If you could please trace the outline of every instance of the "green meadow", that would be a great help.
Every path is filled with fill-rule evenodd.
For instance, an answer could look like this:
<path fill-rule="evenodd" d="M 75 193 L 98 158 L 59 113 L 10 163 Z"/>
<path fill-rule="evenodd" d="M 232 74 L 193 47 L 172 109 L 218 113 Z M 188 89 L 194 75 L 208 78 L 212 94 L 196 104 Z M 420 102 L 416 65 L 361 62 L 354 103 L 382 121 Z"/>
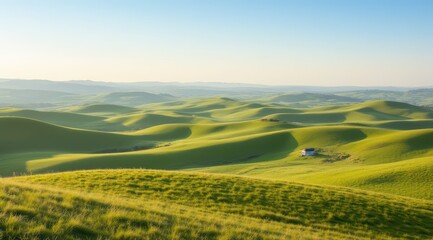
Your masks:
<path fill-rule="evenodd" d="M 433 127 L 433 109 L 392 101 L 357 102 L 347 96 L 308 95 L 303 105 L 307 106 L 312 102 L 324 102 L 323 106 L 303 107 L 282 103 L 293 101 L 299 96 L 292 94 L 250 101 L 227 98 L 202 98 L 177 100 L 161 95 L 167 102 L 128 106 L 108 104 L 91 104 L 43 110 L 34 110 L 18 108 L 0 108 L 0 192 L 0 239 L 106 239 L 405 239 L 429 239 L 433 237 Z M 300 157 L 300 151 L 304 148 L 315 148 L 316 156 Z M 98 95 L 94 99 L 123 99 L 124 95 Z M 335 100 L 346 104 L 331 104 Z M 134 94 L 136 98 L 150 97 Z"/>

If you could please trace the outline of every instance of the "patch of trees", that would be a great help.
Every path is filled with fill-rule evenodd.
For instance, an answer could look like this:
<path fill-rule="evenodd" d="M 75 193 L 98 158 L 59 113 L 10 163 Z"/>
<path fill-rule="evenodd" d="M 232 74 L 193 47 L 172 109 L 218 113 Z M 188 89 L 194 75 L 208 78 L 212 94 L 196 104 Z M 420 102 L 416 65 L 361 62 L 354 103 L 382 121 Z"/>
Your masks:
<path fill-rule="evenodd" d="M 351 155 L 347 153 L 335 153 L 331 155 L 327 158 L 323 160 L 322 161 L 322 162 L 327 163 L 331 163 L 339 161 L 345 160 L 351 157 Z"/>
<path fill-rule="evenodd" d="M 280 122 L 280 120 L 276 119 L 269 118 L 269 119 L 264 118 L 262 119 L 261 120 L 261 121 L 270 122 Z"/>
<path fill-rule="evenodd" d="M 153 148 L 153 145 L 135 145 L 137 146 L 130 147 L 116 148 L 106 149 L 95 152 L 96 153 L 112 153 L 129 152 L 136 151 L 145 150 Z"/>

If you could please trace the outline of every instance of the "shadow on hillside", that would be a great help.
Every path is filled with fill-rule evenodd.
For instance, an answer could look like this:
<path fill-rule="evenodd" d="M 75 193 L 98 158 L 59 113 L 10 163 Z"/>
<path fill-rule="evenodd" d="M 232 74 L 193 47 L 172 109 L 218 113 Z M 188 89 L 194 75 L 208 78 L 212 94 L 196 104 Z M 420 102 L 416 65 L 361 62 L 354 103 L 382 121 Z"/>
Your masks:
<path fill-rule="evenodd" d="M 0 158 L 0 177 L 8 177 L 15 176 L 26 175 L 30 174 L 27 167 L 27 162 L 36 158 L 48 158 L 54 156 L 54 154 L 50 153 L 37 153 L 31 152 L 29 153 L 15 154 L 1 155 Z"/>
<path fill-rule="evenodd" d="M 164 152 L 147 151 L 148 150 L 131 153 L 102 154 L 94 155 L 81 156 L 71 161 L 65 162 L 58 161 L 53 159 L 53 165 L 37 171 L 39 173 L 46 172 L 91 169 L 139 168 L 155 169 L 174 170 L 209 167 L 217 166 L 254 163 L 257 162 L 277 160 L 285 157 L 297 148 L 298 143 L 294 137 L 288 132 L 281 132 L 281 133 L 269 135 L 234 143 L 217 143 L 213 145 L 188 149 L 170 149 Z"/>
<path fill-rule="evenodd" d="M 386 113 L 378 111 L 372 108 L 368 107 L 366 108 L 365 108 L 357 110 L 357 112 L 363 113 L 374 117 L 377 118 L 374 120 L 406 120 L 410 119 L 410 118 L 399 115 Z"/>

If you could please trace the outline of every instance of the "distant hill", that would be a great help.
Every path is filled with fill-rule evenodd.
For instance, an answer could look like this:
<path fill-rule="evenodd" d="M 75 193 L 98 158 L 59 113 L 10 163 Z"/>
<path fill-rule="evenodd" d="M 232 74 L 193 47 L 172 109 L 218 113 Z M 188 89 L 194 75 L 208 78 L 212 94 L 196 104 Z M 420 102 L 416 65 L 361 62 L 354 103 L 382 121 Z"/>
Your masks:
<path fill-rule="evenodd" d="M 361 102 L 362 100 L 355 98 L 347 96 L 341 96 L 329 94 L 315 93 L 299 92 L 301 93 L 291 93 L 273 96 L 272 97 L 264 98 L 265 101 L 268 101 L 278 103 L 286 104 L 292 107 L 306 107 L 328 105 L 332 105 L 350 103 Z"/>
<path fill-rule="evenodd" d="M 124 126 L 135 129 L 141 129 L 153 126 L 168 124 L 183 123 L 211 122 L 212 121 L 207 119 L 191 116 L 186 116 L 178 114 L 173 114 L 161 112 L 156 113 L 138 113 L 113 117 L 106 120 L 105 122 L 122 124 Z"/>
<path fill-rule="evenodd" d="M 343 102 L 357 102 L 360 100 L 349 97 L 343 97 L 335 95 L 328 94 L 310 93 L 293 93 L 291 94 L 286 94 L 274 97 L 273 96 L 270 100 L 277 102 L 299 102 L 312 100 L 312 101 Z"/>
<path fill-rule="evenodd" d="M 116 89 L 108 86 L 95 86 L 65 81 L 36 80 L 28 80 L 6 79 L 0 79 L 0 88 L 12 89 L 29 90 L 37 90 L 54 91 L 74 93 L 91 93 L 112 92 Z"/>
<path fill-rule="evenodd" d="M 79 94 L 67 92 L 62 92 L 46 90 L 20 89 L 4 89 L 0 88 L 0 107 L 20 107 L 37 109 L 38 108 L 58 108 L 72 105 L 95 104 L 112 104 L 130 106 L 135 106 L 152 103 L 172 101 L 176 99 L 174 96 L 167 94 L 156 94 L 144 92 L 116 92 L 100 94 Z"/>
<path fill-rule="evenodd" d="M 79 105 L 100 103 L 109 104 L 117 104 L 131 106 L 136 106 L 142 103 L 172 101 L 174 96 L 178 98 L 203 97 L 226 97 L 255 100 L 261 99 L 271 102 L 280 102 L 292 107 L 307 107 L 358 102 L 370 100 L 386 100 L 406 102 L 416 105 L 433 106 L 432 88 L 388 87 L 353 87 L 349 86 L 343 87 L 299 86 L 276 86 L 252 84 L 230 83 L 206 83 L 198 82 L 190 83 L 168 82 L 102 82 L 86 80 L 59 81 L 41 80 L 0 79 L 0 89 L 32 91 L 64 92 L 63 96 L 53 96 L 50 92 L 38 99 L 33 99 L 26 96 L 23 98 L 15 97 L 15 94 L 5 93 L 12 98 L 0 100 L 0 106 L 39 107 L 47 107 Z M 133 93 L 144 92 L 147 96 L 134 94 Z M 130 94 L 122 96 L 123 91 Z M 38 93 L 29 93 L 30 96 Z M 29 99 L 23 103 L 23 99 Z M 150 94 L 158 95 L 152 97 Z M 110 96 L 110 92 L 115 94 Z M 78 96 L 69 96 L 73 94 Z"/>
<path fill-rule="evenodd" d="M 111 93 L 95 96 L 89 99 L 90 102 L 93 102 L 107 104 L 113 104 L 129 106 L 137 106 L 150 103 L 163 102 L 172 101 L 176 99 L 174 96 L 167 94 L 155 94 L 144 92 L 115 92 Z"/>
<path fill-rule="evenodd" d="M 433 89 L 429 88 L 427 89 L 419 89 L 404 91 L 394 91 L 374 89 L 343 92 L 324 93 L 304 92 L 299 92 L 283 94 L 279 94 L 257 99 L 260 101 L 281 103 L 291 107 L 309 107 L 331 105 L 337 105 L 376 100 L 383 100 L 404 102 L 420 106 L 433 106 Z"/>
<path fill-rule="evenodd" d="M 119 114 L 124 114 L 131 113 L 139 111 L 140 110 L 132 107 L 110 104 L 91 104 L 93 105 L 78 106 L 65 109 L 66 111 L 78 113 L 97 114 L 95 115 L 102 114 L 106 114 L 110 115 Z"/>
<path fill-rule="evenodd" d="M 78 101 L 80 96 L 76 94 L 65 92 L 53 91 L 45 90 L 23 89 L 8 89 L 0 88 L 0 107 L 11 107 L 34 108 L 45 108 L 54 107 L 57 105 L 68 102 Z M 4 87 L 3 86 L 0 82 L 0 87 Z"/>
<path fill-rule="evenodd" d="M 57 111 L 39 111 L 26 109 L 14 108 L 0 108 L 0 116 L 11 117 L 17 117 L 28 118 L 41 121 L 48 123 L 70 127 L 90 129 L 97 129 L 102 130 L 104 125 L 109 125 L 103 122 L 104 118 L 95 116 L 65 112 Z"/>
<path fill-rule="evenodd" d="M 334 95 L 342 96 L 351 97 L 359 99 L 364 101 L 373 100 L 387 100 L 404 102 L 417 105 L 432 106 L 433 104 L 433 88 L 428 88 L 424 89 L 417 89 L 400 92 L 396 91 L 392 91 L 376 90 L 375 89 L 369 90 L 362 90 L 346 92 L 338 92 Z"/>

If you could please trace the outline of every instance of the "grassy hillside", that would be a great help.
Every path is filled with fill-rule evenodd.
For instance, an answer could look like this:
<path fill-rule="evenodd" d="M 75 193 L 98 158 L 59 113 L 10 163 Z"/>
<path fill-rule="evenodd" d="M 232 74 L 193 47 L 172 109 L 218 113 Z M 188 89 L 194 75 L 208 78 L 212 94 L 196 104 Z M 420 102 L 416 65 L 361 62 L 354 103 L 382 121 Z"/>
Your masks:
<path fill-rule="evenodd" d="M 349 122 L 375 121 L 396 120 L 421 119 L 429 119 L 433 118 L 433 110 L 426 108 L 403 103 L 387 101 L 375 101 L 362 103 L 312 108 L 296 108 L 296 109 L 274 104 L 244 102 L 226 98 L 213 98 L 211 99 L 205 99 L 180 102 L 176 102 L 153 105 L 143 109 L 153 109 L 157 108 L 160 111 L 167 111 L 204 117 L 210 117 L 216 120 L 223 121 L 237 121 L 261 118 L 276 119 L 289 122 L 297 122 L 307 124 L 334 123 Z"/>
<path fill-rule="evenodd" d="M 152 200 L 153 201 L 136 200 L 98 194 L 86 193 L 22 183 L 10 180 L 0 180 L 0 238 L 5 239 L 113 239 L 232 239 L 280 239 L 297 238 L 301 236 L 305 239 L 347 239 L 347 234 L 334 231 L 323 231 L 293 224 L 288 224 L 268 221 L 236 214 L 227 214 Z"/>
<path fill-rule="evenodd" d="M 370 190 L 380 192 L 384 192 L 433 200 L 433 157 L 424 157 L 390 163 L 365 166 L 360 167 L 348 166 L 343 167 L 339 166 L 322 171 L 310 172 L 293 176 L 292 180 L 314 183 L 352 187 Z"/>
<path fill-rule="evenodd" d="M 48 123 L 70 127 L 87 129 L 100 130 L 117 130 L 122 129 L 121 127 L 116 125 L 105 122 L 105 118 L 98 116 L 65 112 L 57 111 L 40 111 L 24 109 L 14 108 L 0 108 L 0 116 L 17 117 L 27 118 L 42 121 Z"/>
<path fill-rule="evenodd" d="M 267 220 L 282 224 L 294 224 L 324 231 L 339 232 L 351 235 L 355 238 L 374 236 L 378 238 L 404 237 L 409 238 L 424 238 L 433 236 L 433 232 L 430 226 L 433 222 L 433 206 L 432 202 L 378 194 L 344 188 L 324 187 L 310 185 L 246 178 L 205 174 L 140 170 L 110 170 L 106 171 L 85 171 L 14 178 L 14 181 L 52 185 L 68 189 L 72 189 L 140 200 L 151 200 L 184 205 L 209 211 L 239 215 L 256 219 Z"/>
<path fill-rule="evenodd" d="M 79 98 L 78 95 L 70 93 L 65 92 L 53 91 L 42 90 L 22 89 L 8 89 L 0 88 L 0 106 L 10 107 L 11 106 L 18 107 L 39 108 L 50 107 L 70 101 Z"/>
<path fill-rule="evenodd" d="M 327 123 L 356 122 L 382 121 L 391 120 L 427 119 L 433 119 L 433 111 L 423 107 L 419 107 L 403 103 L 386 101 L 375 101 L 350 105 L 336 106 L 330 106 L 307 109 L 299 113 L 277 113 L 268 117 L 284 121 L 308 123 L 312 124 Z"/>
<path fill-rule="evenodd" d="M 124 115 L 107 119 L 106 118 L 106 122 L 120 124 L 131 129 L 141 129 L 159 125 L 179 123 L 191 123 L 208 122 L 212 121 L 209 119 L 203 118 L 187 115 L 176 114 L 168 112 L 153 112 L 151 113 L 140 113 Z"/>
<path fill-rule="evenodd" d="M 14 172 L 19 173 L 29 172 L 27 161 L 39 157 L 52 157 L 62 153 L 85 153 L 108 152 L 130 151 L 136 148 L 148 148 L 154 146 L 154 141 L 146 136 L 139 136 L 92 131 L 67 128 L 25 118 L 7 117 L 0 117 L 0 157 L 0 175 L 12 175 Z"/>
<path fill-rule="evenodd" d="M 150 104 L 137 107 L 103 104 L 81 106 L 53 111 L 39 111 L 9 108 L 0 109 L 0 176 L 62 172 L 58 173 L 0 179 L 0 239 L 34 238 L 90 239 L 110 237 L 120 239 L 324 239 L 427 239 L 432 237 L 433 213 L 433 110 L 398 102 L 379 101 L 308 108 L 294 108 L 274 103 L 240 101 L 228 98 L 208 98 Z M 312 147 L 316 149 L 315 157 L 299 157 L 300 149 Z M 184 172 L 172 172 L 156 170 L 140 170 L 136 168 L 179 170 Z M 85 169 L 111 169 L 70 172 Z"/>
<path fill-rule="evenodd" d="M 106 115 L 110 116 L 114 115 L 131 113 L 139 111 L 138 110 L 138 109 L 131 107 L 124 106 L 111 104 L 94 104 L 92 105 L 88 105 L 76 107 L 72 107 L 65 110 L 72 112 L 89 114 L 94 115 Z"/>
<path fill-rule="evenodd" d="M 418 89 L 406 91 L 396 91 L 374 90 L 363 90 L 344 92 L 338 92 L 334 95 L 352 97 L 364 100 L 364 101 L 375 100 L 382 100 L 399 101 L 417 105 L 433 105 L 433 89 L 429 88 L 424 89 Z"/>
<path fill-rule="evenodd" d="M 93 130 L 108 131 L 127 131 L 141 129 L 153 126 L 172 123 L 184 123 L 207 122 L 211 122 L 211 119 L 195 117 L 196 116 L 176 114 L 169 112 L 143 112 L 135 108 L 117 105 L 103 105 L 97 104 L 95 105 L 89 105 L 65 108 L 60 111 L 40 111 L 15 108 L 0 108 L 0 116 L 17 117 L 22 117 L 42 121 L 48 123 L 69 127 Z"/>
<path fill-rule="evenodd" d="M 379 128 L 402 130 L 422 129 L 433 128 L 433 120 L 430 119 L 426 120 L 406 120 L 386 121 L 370 123 L 363 123 L 364 126 L 369 126 Z"/>
<path fill-rule="evenodd" d="M 25 114 L 29 117 L 47 119 L 60 125 L 72 124 L 80 129 L 72 129 L 29 120 L 9 118 L 0 119 L 0 128 L 4 130 L 0 138 L 3 144 L 0 163 L 2 167 L 0 173 L 5 176 L 26 172 L 38 173 L 87 169 L 110 168 L 144 168 L 178 170 L 189 170 L 248 175 L 269 178 L 338 185 L 368 189 L 428 199 L 432 198 L 430 185 L 424 184 L 420 177 L 413 177 L 413 173 L 425 166 L 426 158 L 433 154 L 432 110 L 403 103 L 384 101 L 378 101 L 337 106 L 300 109 L 288 108 L 281 105 L 245 102 L 227 98 L 213 98 L 148 105 L 138 108 L 109 105 L 92 105 L 74 109 L 84 113 L 52 112 L 40 112 L 11 109 L 4 109 L 5 114 Z M 383 172 L 383 176 L 389 175 L 387 168 L 410 174 L 398 178 L 385 177 L 380 181 L 371 181 L 367 184 L 361 183 L 380 176 L 363 174 L 364 171 Z M 299 158 L 299 151 L 307 146 L 318 149 L 318 155 L 313 158 Z M 111 132 L 86 131 L 80 130 L 91 123 L 106 128 Z M 348 181 L 335 181 L 331 176 L 346 173 Z M 412 160 L 412 164 L 397 163 Z M 426 168 L 426 174 L 430 174 L 430 168 Z M 417 193 L 414 188 L 423 189 Z M 116 134 L 111 131 L 124 131 Z"/>
<path fill-rule="evenodd" d="M 109 168 L 193 169 L 203 171 L 230 173 L 317 183 L 328 183 L 346 186 L 352 186 L 344 181 L 331 182 L 327 177 L 305 177 L 305 172 L 319 176 L 327 176 L 336 171 L 358 171 L 370 165 L 379 169 L 387 168 L 383 164 L 431 156 L 433 152 L 433 142 L 428 140 L 433 138 L 433 130 L 429 129 L 407 130 L 405 131 L 353 126 L 321 126 L 303 127 L 277 122 L 255 121 L 246 122 L 201 124 L 170 124 L 153 127 L 127 134 L 107 134 L 85 131 L 91 138 L 84 135 L 82 131 L 72 130 L 77 137 L 72 141 L 82 142 L 85 147 L 90 139 L 92 148 L 87 149 L 71 142 L 69 130 L 62 128 L 54 130 L 50 128 L 46 130 L 41 127 L 35 127 L 31 129 L 41 129 L 41 134 L 27 135 L 15 142 L 7 142 L 13 146 L 19 146 L 18 142 L 22 141 L 24 148 L 20 147 L 21 152 L 30 152 L 25 156 L 18 156 L 25 161 L 25 168 L 21 167 L 18 172 L 30 171 L 36 173 L 86 169 Z M 396 188 L 387 188 L 382 191 L 393 193 L 430 199 L 432 197 L 428 192 L 431 185 L 423 185 L 422 181 L 414 179 L 413 185 L 401 185 L 395 183 Z M 299 157 L 300 148 L 315 146 L 320 153 L 315 157 L 304 159 Z M 45 132 L 53 132 L 65 141 L 50 142 L 48 138 L 35 145 L 31 139 L 41 138 Z M 159 147 L 145 150 L 120 152 L 103 150 L 127 148 L 154 144 L 163 144 Z M 381 183 L 374 181 L 369 186 L 352 184 L 365 189 L 380 189 Z M 55 152 L 56 154 L 32 155 L 36 150 Z M 416 185 L 424 190 L 418 193 L 409 190 Z M 2 174 L 10 175 L 12 170 L 9 166 Z M 353 174 L 352 179 L 362 178 L 362 175 Z M 12 156 L 6 163 L 14 161 Z M 5 144 L 8 150 L 14 148 Z M 401 165 L 405 168 L 411 165 Z"/>
<path fill-rule="evenodd" d="M 73 107 L 64 110 L 79 113 L 89 114 L 95 116 L 105 116 L 114 119 L 104 119 L 105 124 L 116 122 L 126 125 L 129 123 L 136 123 L 135 128 L 140 128 L 171 123 L 185 123 L 208 122 L 216 121 L 223 122 L 231 122 L 260 119 L 260 118 L 271 119 L 301 124 L 307 124 L 354 123 L 361 123 L 370 124 L 371 122 L 386 121 L 429 120 L 433 119 L 433 111 L 427 108 L 415 106 L 403 103 L 384 101 L 377 101 L 362 103 L 337 106 L 330 106 L 314 108 L 289 108 L 281 105 L 273 104 L 262 104 L 238 101 L 227 98 L 213 98 L 207 99 L 173 102 L 145 105 L 140 109 L 115 105 L 91 105 L 80 107 Z"/>
<path fill-rule="evenodd" d="M 124 153 L 113 155 L 80 155 L 75 158 L 76 162 L 73 169 L 88 168 L 86 164 L 96 165 L 100 160 L 105 162 L 101 167 L 106 168 L 127 166 L 132 167 L 145 167 L 171 169 L 211 166 L 227 164 L 238 164 L 245 162 L 267 161 L 281 159 L 293 159 L 301 148 L 312 146 L 332 150 L 346 152 L 357 158 L 365 164 L 375 164 L 400 160 L 416 157 L 429 156 L 433 150 L 433 143 L 427 140 L 433 138 L 433 130 L 426 129 L 405 131 L 383 130 L 372 128 L 331 126 L 325 127 L 314 127 L 294 128 L 289 125 L 274 123 L 258 122 L 239 124 L 167 125 L 159 126 L 136 132 L 135 136 L 151 140 L 169 141 L 169 146 L 131 153 Z M 53 170 L 67 170 L 72 167 L 71 162 L 66 166 Z M 45 159 L 59 167 L 56 163 L 60 158 Z M 31 165 L 36 166 L 39 160 L 34 160 Z"/>
<path fill-rule="evenodd" d="M 74 129 L 66 128 L 24 118 L 2 117 L 0 120 L 0 132 L 3 132 L 0 136 L 0 151 L 2 154 L 9 153 L 18 153 L 32 151 L 45 151 L 86 152 L 110 148 L 130 146 L 135 143 L 139 143 L 139 137 L 135 136 L 109 133 Z"/>
<path fill-rule="evenodd" d="M 282 132 L 274 134 L 262 134 L 252 137 L 238 137 L 222 140 L 200 140 L 188 142 L 181 142 L 164 147 L 128 153 L 104 154 L 96 154 L 60 155 L 49 158 L 45 158 L 29 161 L 28 166 L 29 170 L 36 172 L 57 171 L 65 171 L 75 169 L 81 169 L 139 167 L 166 169 L 181 169 L 197 167 L 222 165 L 270 158 L 279 156 L 292 148 L 290 135 L 286 133 Z"/>
<path fill-rule="evenodd" d="M 331 105 L 353 103 L 360 102 L 363 100 L 347 96 L 342 96 L 330 94 L 317 93 L 299 92 L 277 95 L 263 98 L 258 100 L 261 101 L 268 102 L 268 101 L 287 105 L 291 107 L 311 107 L 316 106 Z"/>

